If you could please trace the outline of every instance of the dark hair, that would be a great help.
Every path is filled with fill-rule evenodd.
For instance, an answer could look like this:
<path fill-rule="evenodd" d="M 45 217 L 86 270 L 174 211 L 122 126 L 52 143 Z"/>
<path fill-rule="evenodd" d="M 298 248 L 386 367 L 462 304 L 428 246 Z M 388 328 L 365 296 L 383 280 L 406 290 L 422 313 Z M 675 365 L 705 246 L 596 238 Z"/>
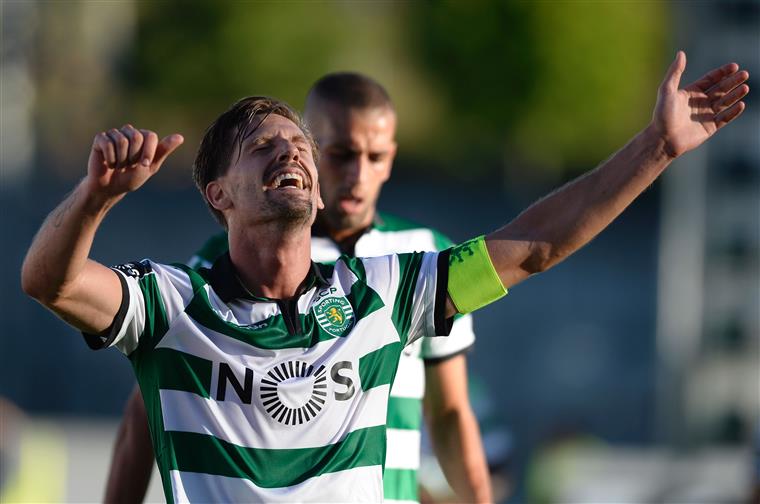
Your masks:
<path fill-rule="evenodd" d="M 302 131 L 310 143 L 315 163 L 318 159 L 318 150 L 313 138 L 300 115 L 285 102 L 267 96 L 252 96 L 240 99 L 214 121 L 207 129 L 199 147 L 193 167 L 193 179 L 211 212 L 220 224 L 226 229 L 226 222 L 222 213 L 211 205 L 206 197 L 205 190 L 207 185 L 225 174 L 231 165 L 233 154 L 236 150 L 239 157 L 242 144 L 246 138 L 253 134 L 270 114 L 280 115 L 294 122 Z"/>
<path fill-rule="evenodd" d="M 393 104 L 387 92 L 382 85 L 369 77 L 362 74 L 351 72 L 338 72 L 328 74 L 317 81 L 310 90 L 307 96 L 307 110 L 316 98 L 316 100 L 338 105 L 344 108 L 352 108 L 362 110 L 381 108 L 387 108 L 394 110 Z"/>

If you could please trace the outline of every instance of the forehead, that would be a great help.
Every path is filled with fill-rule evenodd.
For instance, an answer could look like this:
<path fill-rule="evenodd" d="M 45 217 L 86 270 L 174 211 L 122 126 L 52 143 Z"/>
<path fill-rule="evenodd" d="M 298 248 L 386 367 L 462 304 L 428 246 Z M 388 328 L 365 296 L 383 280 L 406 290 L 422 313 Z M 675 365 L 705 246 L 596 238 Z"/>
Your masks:
<path fill-rule="evenodd" d="M 328 126 L 318 141 L 329 143 L 359 143 L 370 142 L 379 144 L 393 142 L 395 135 L 396 117 L 394 112 L 387 108 L 371 110 L 326 110 Z"/>
<path fill-rule="evenodd" d="M 254 141 L 260 139 L 281 136 L 288 139 L 296 137 L 301 137 L 306 138 L 305 134 L 296 123 L 286 117 L 272 113 L 267 116 L 262 122 L 260 116 L 256 116 L 248 127 L 248 130 L 245 135 L 245 142 Z"/>

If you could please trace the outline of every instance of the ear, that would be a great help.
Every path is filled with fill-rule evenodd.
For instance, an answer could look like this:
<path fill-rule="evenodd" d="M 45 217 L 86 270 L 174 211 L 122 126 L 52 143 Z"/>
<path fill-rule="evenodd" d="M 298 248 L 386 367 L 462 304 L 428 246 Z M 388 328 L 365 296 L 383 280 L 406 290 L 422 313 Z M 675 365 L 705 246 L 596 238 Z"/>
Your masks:
<path fill-rule="evenodd" d="M 325 206 L 321 197 L 320 185 L 318 181 L 317 186 L 317 210 L 321 210 L 325 208 Z"/>
<path fill-rule="evenodd" d="M 231 207 L 232 203 L 229 197 L 217 179 L 208 183 L 205 189 L 205 196 L 210 205 L 217 210 L 222 211 Z"/>

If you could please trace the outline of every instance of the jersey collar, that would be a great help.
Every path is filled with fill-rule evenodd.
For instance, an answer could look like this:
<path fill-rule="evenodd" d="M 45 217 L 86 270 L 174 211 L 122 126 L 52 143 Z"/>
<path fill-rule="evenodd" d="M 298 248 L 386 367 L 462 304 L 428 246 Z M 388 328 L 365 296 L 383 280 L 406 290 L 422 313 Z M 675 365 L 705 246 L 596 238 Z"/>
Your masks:
<path fill-rule="evenodd" d="M 214 263 L 209 273 L 209 284 L 224 303 L 228 303 L 237 299 L 244 299 L 262 302 L 275 302 L 275 299 L 258 296 L 256 296 L 249 292 L 241 282 L 230 257 L 229 252 L 221 255 Z M 328 286 L 329 282 L 321 268 L 321 265 L 312 261 L 305 281 L 297 294 L 298 297 L 315 286 Z"/>

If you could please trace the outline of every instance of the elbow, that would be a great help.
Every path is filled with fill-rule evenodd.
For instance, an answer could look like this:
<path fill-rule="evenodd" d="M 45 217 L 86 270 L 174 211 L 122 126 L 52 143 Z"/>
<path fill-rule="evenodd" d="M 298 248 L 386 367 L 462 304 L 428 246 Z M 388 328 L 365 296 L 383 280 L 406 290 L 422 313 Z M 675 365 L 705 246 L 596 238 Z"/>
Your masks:
<path fill-rule="evenodd" d="M 41 273 L 39 267 L 31 264 L 27 259 L 22 266 L 21 275 L 21 288 L 24 293 L 42 304 L 51 308 L 55 306 L 60 297 L 60 292 L 56 289 L 51 289 L 50 282 L 45 282 L 45 275 Z"/>

